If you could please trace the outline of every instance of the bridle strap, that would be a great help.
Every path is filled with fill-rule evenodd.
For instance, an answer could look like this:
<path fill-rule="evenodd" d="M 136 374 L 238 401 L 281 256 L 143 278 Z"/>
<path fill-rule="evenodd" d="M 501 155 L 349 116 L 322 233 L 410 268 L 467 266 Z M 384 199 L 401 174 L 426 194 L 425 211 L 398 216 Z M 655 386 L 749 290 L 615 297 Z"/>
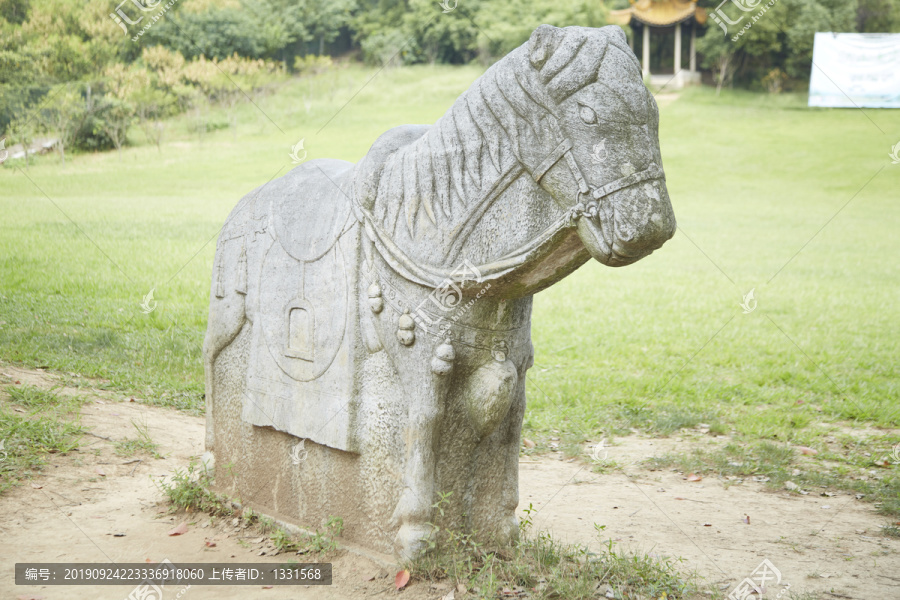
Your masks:
<path fill-rule="evenodd" d="M 532 172 L 532 176 L 537 184 L 539 184 L 544 175 L 557 163 L 572 150 L 572 144 L 570 140 L 564 139 Z"/>
<path fill-rule="evenodd" d="M 621 178 L 617 180 L 593 189 L 591 193 L 593 199 L 598 200 L 623 189 L 651 179 L 660 178 L 663 174 L 662 170 L 653 162 L 647 169 Z"/>

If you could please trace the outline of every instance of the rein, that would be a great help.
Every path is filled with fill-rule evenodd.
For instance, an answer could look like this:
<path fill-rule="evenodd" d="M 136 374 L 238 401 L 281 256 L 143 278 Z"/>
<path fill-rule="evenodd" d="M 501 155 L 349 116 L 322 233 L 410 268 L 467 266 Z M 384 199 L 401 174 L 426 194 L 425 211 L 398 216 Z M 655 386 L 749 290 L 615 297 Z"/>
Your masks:
<path fill-rule="evenodd" d="M 601 203 L 611 194 L 642 182 L 665 177 L 662 169 L 653 162 L 646 170 L 636 172 L 600 186 L 589 186 L 572 152 L 573 144 L 569 139 L 563 139 L 549 155 L 539 163 L 532 173 L 533 180 L 538 184 L 548 171 L 564 158 L 579 188 L 578 202 L 533 240 L 492 262 L 474 267 L 483 279 L 499 277 L 508 273 L 525 262 L 529 255 L 564 229 L 574 227 L 579 219 L 585 216 L 596 220 L 602 208 Z M 371 212 L 354 201 L 353 206 L 370 239 L 384 260 L 399 274 L 408 280 L 426 287 L 438 288 L 448 280 L 453 281 L 452 276 L 456 269 L 445 269 L 419 265 L 397 246 L 390 235 L 379 225 Z M 451 249 L 450 255 L 458 254 L 464 240 L 468 237 L 477 221 L 509 184 L 525 171 L 522 163 L 516 162 L 504 171 L 487 193 L 479 200 L 473 213 Z M 586 203 L 581 201 L 582 194 L 590 198 Z"/>

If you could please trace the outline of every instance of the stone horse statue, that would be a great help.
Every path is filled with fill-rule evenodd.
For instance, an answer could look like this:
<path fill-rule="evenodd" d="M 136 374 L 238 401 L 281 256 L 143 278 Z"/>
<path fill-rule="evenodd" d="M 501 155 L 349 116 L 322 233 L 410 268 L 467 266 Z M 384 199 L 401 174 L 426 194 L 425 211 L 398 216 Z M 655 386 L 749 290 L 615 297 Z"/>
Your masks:
<path fill-rule="evenodd" d="M 433 126 L 400 126 L 382 135 L 358 164 L 335 160 L 312 160 L 245 196 L 228 218 L 217 243 L 205 351 L 208 446 L 218 466 L 216 486 L 258 511 L 310 528 L 333 516 L 344 519 L 344 537 L 378 550 L 415 557 L 435 528 L 462 530 L 503 544 L 517 537 L 518 465 L 527 371 L 533 364 L 530 323 L 533 294 L 553 285 L 592 258 L 607 266 L 627 266 L 652 252 L 673 236 L 676 224 L 666 189 L 658 141 L 658 108 L 642 81 L 640 66 L 620 29 L 540 26 L 524 45 L 488 69 Z"/>

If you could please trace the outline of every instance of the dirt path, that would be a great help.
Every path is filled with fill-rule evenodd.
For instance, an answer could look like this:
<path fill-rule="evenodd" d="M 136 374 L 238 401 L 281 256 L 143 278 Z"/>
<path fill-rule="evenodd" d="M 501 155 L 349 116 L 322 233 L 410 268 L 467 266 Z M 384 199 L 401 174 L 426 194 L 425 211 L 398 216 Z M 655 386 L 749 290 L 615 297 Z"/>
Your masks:
<path fill-rule="evenodd" d="M 597 546 L 610 537 L 618 547 L 683 559 L 684 571 L 696 570 L 726 594 L 765 560 L 781 574 L 780 584 L 767 586 L 767 598 L 775 598 L 790 583 L 790 592 L 811 592 L 813 597 L 876 600 L 900 598 L 900 541 L 879 534 L 884 519 L 875 514 L 872 506 L 843 493 L 832 497 L 766 491 L 761 484 L 747 483 L 726 488 L 723 481 L 708 478 L 694 483 L 673 472 L 652 472 L 638 464 L 642 459 L 703 442 L 630 436 L 609 449 L 609 458 L 624 466 L 623 472 L 598 476 L 582 461 L 559 460 L 555 454 L 539 458 L 523 457 L 520 468 L 520 509 L 534 504 L 534 529 L 549 531 L 555 538 Z M 168 476 L 202 453 L 204 421 L 170 409 L 145 406 L 108 392 L 66 388 L 56 392 L 89 397 L 82 411 L 82 423 L 89 432 L 78 451 L 52 458 L 41 476 L 0 496 L 0 598 L 124 599 L 133 586 L 99 587 L 14 586 L 13 570 L 15 562 L 135 562 L 262 562 L 276 560 L 271 543 L 256 531 L 202 515 L 170 517 L 153 480 Z M 393 567 L 385 557 L 346 552 L 334 559 L 335 584 L 330 587 L 192 587 L 180 596 L 189 600 L 253 598 L 280 599 L 355 599 L 393 597 Z M 164 458 L 117 456 L 112 441 L 134 436 L 132 420 L 145 425 Z M 0 372 L 11 379 L 48 389 L 60 381 L 47 373 L 0 365 Z M 442 598 L 450 589 L 414 581 L 401 595 L 412 600 Z M 184 520 L 189 530 L 179 537 L 166 534 Z M 181 588 L 166 592 L 165 599 L 176 598 Z M 607 526 L 599 536 L 593 524 Z"/>

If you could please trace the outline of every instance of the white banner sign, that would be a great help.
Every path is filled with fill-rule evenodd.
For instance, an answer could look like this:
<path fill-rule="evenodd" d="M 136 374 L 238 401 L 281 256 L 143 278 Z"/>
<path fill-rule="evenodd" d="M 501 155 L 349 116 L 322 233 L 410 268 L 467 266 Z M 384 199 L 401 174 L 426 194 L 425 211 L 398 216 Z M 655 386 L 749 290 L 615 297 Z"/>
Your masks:
<path fill-rule="evenodd" d="M 812 107 L 857 107 L 900 108 L 900 34 L 816 33 L 808 103 Z"/>

